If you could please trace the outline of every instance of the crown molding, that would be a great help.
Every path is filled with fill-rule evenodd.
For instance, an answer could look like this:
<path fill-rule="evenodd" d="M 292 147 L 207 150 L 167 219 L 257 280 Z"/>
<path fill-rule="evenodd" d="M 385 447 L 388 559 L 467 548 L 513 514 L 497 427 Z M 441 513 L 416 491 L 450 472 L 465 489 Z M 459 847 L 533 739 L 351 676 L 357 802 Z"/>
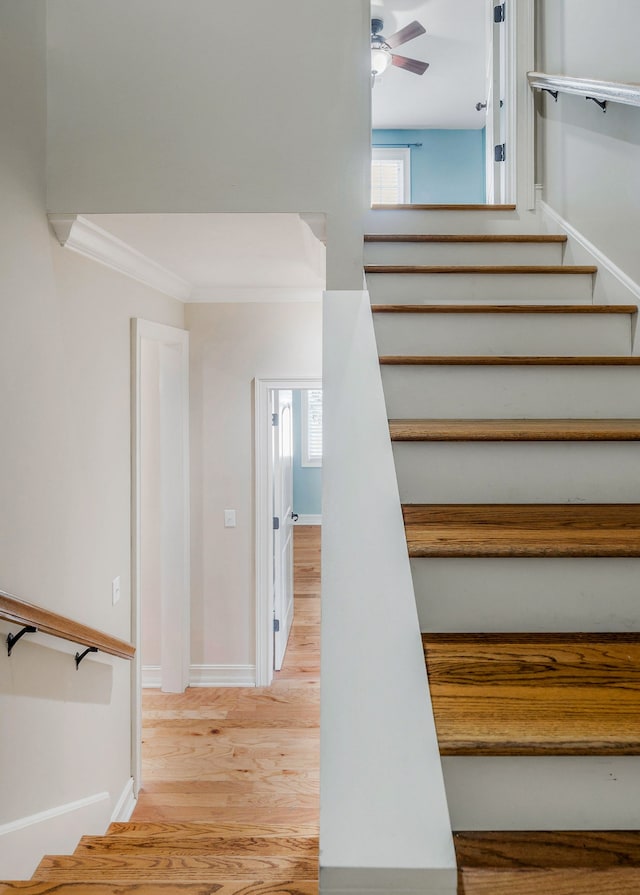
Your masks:
<path fill-rule="evenodd" d="M 124 242 L 80 215 L 51 213 L 47 216 L 61 246 L 74 250 L 80 254 L 183 302 L 188 301 L 192 293 L 192 285 Z"/>

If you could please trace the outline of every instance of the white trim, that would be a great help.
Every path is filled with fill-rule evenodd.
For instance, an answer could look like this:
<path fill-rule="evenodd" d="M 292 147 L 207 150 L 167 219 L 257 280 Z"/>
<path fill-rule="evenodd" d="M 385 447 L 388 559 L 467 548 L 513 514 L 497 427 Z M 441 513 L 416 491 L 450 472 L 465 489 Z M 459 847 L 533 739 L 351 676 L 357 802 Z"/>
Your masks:
<path fill-rule="evenodd" d="M 523 163 L 522 180 L 524 197 L 527 210 L 532 211 L 536 208 L 535 173 L 535 148 L 536 144 L 535 125 L 535 105 L 533 91 L 525 88 L 524 92 L 522 116 L 523 130 Z M 520 48 L 524 58 L 518 66 L 518 70 L 529 70 L 530 66 L 535 65 L 535 8 L 533 0 L 519 0 L 520 6 L 518 13 L 521 17 L 522 27 L 518 28 L 521 36 Z"/>
<path fill-rule="evenodd" d="M 298 518 L 294 524 L 298 526 L 303 525 L 322 525 L 322 516 L 315 514 L 298 514 Z"/>
<path fill-rule="evenodd" d="M 181 349 L 182 379 L 182 436 L 183 448 L 182 452 L 184 489 L 182 515 L 184 538 L 183 624 L 182 639 L 183 660 L 182 683 L 184 687 L 188 686 L 190 643 L 190 483 L 189 460 L 189 332 L 177 328 L 133 317 L 131 323 L 132 357 L 131 444 L 131 521 L 131 594 L 132 634 L 136 649 L 131 671 L 132 679 L 132 710 L 131 766 L 134 783 L 134 796 L 138 794 L 142 777 L 142 701 L 141 697 L 142 683 L 140 582 L 140 562 L 141 548 L 140 539 L 141 517 L 140 472 L 141 464 L 141 363 L 143 339 L 158 342 L 165 345 L 178 345 Z"/>
<path fill-rule="evenodd" d="M 598 267 L 605 270 L 613 276 L 624 288 L 630 292 L 634 300 L 640 304 L 640 285 L 630 277 L 607 256 L 557 212 L 543 200 L 539 199 L 539 209 L 545 215 L 566 233 L 572 239 L 591 255 Z"/>
<path fill-rule="evenodd" d="M 256 653 L 255 682 L 258 687 L 270 686 L 273 675 L 273 633 L 272 629 L 273 609 L 273 573 L 271 475 L 271 411 L 268 392 L 273 389 L 305 389 L 322 387 L 322 379 L 257 379 L 253 380 L 254 400 L 254 430 L 255 490 L 254 494 L 255 512 L 255 576 L 256 598 Z"/>
<path fill-rule="evenodd" d="M 109 800 L 110 796 L 108 792 L 102 792 L 92 796 L 60 805 L 35 814 L 23 817 L 11 822 L 0 825 L 0 837 L 11 834 L 31 826 L 49 821 L 60 816 L 77 811 L 106 800 Z"/>
<path fill-rule="evenodd" d="M 549 90 L 596 99 L 607 102 L 613 102 L 640 107 L 640 85 L 626 82 L 609 81 L 581 78 L 563 75 L 556 75 L 534 71 L 527 71 L 527 78 L 532 89 Z"/>
<path fill-rule="evenodd" d="M 255 665 L 190 665 L 189 687 L 256 687 L 256 669 Z"/>
<path fill-rule="evenodd" d="M 246 287 L 214 286 L 195 286 L 186 302 L 192 303 L 271 303 L 322 302 L 323 286 L 315 287 Z"/>
<path fill-rule="evenodd" d="M 134 781 L 131 776 L 125 785 L 112 813 L 111 819 L 111 823 L 122 822 L 128 822 L 132 815 L 136 805 L 136 799 L 134 793 Z"/>
<path fill-rule="evenodd" d="M 80 215 L 72 214 L 49 214 L 48 218 L 61 245 L 170 296 L 184 302 L 188 300 L 192 292 L 192 285 L 184 279 L 162 266 L 105 230 Z"/>
<path fill-rule="evenodd" d="M 161 666 L 142 666 L 141 673 L 141 685 L 143 689 L 157 689 L 161 688 Z"/>

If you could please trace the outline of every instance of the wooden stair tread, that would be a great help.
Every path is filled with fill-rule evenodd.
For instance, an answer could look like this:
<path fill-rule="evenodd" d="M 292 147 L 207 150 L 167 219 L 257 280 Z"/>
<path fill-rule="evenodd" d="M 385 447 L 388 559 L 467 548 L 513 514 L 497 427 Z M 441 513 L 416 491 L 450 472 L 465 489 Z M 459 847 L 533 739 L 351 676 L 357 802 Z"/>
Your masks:
<path fill-rule="evenodd" d="M 369 264 L 364 267 L 365 273 L 370 274 L 443 274 L 516 275 L 558 274 L 563 275 L 575 275 L 594 274 L 598 271 L 596 266 L 586 265 L 375 265 Z"/>
<path fill-rule="evenodd" d="M 271 824 L 259 823 L 220 822 L 212 823 L 204 821 L 179 822 L 130 821 L 110 823 L 106 835 L 125 835 L 129 838 L 147 838 L 151 837 L 168 839 L 175 835 L 181 838 L 204 838 L 209 837 L 218 838 L 247 836 L 264 838 L 269 837 L 295 837 L 314 838 L 318 842 L 318 825 Z M 145 785 L 146 791 L 150 785 Z"/>
<path fill-rule="evenodd" d="M 379 361 L 381 365 L 402 366 L 556 366 L 636 366 L 640 365 L 640 356 L 508 356 L 466 355 L 456 356 L 450 355 L 434 356 L 395 355 L 391 356 L 380 356 Z"/>
<path fill-rule="evenodd" d="M 364 242 L 407 243 L 485 243 L 492 244 L 515 243 L 520 244 L 525 243 L 540 244 L 567 243 L 567 236 L 558 234 L 364 234 Z"/>
<path fill-rule="evenodd" d="M 444 205 L 430 204 L 375 204 L 371 206 L 371 210 L 410 210 L 457 211 L 478 211 L 482 212 L 501 211 L 516 211 L 516 204 L 510 204 L 493 205 L 489 204 L 448 204 Z"/>
<path fill-rule="evenodd" d="M 419 305 L 414 304 L 392 305 L 377 305 L 372 305 L 372 312 L 376 314 L 527 314 L 614 314 L 633 315 L 637 314 L 638 309 L 636 305 L 541 305 L 525 304 L 503 305 L 481 304 L 441 304 Z"/>
<path fill-rule="evenodd" d="M 116 854 L 100 855 L 49 855 L 44 857 L 33 876 L 34 879 L 52 879 L 73 881 L 124 880 L 139 879 L 165 881 L 175 879 L 183 881 L 207 881 L 239 879 L 281 880 L 312 879 L 318 875 L 318 857 L 264 856 L 235 855 L 231 856 L 191 855 Z"/>
<path fill-rule="evenodd" d="M 209 855 L 237 855 L 241 854 L 254 855 L 309 856 L 318 854 L 318 837 L 261 837 L 257 836 L 229 837 L 217 837 L 209 835 L 160 835 L 152 833 L 148 836 L 129 836 L 125 834 L 110 834 L 106 836 L 83 836 L 73 854 L 77 855 L 100 852 L 125 853 L 135 852 L 178 855 L 183 854 L 205 853 Z"/>
<path fill-rule="evenodd" d="M 640 755 L 640 634 L 555 634 L 490 634 L 449 635 L 423 634 L 423 643 L 440 750 L 442 755 Z"/>
<path fill-rule="evenodd" d="M 504 831 L 454 832 L 454 843 L 458 866 L 468 868 L 581 868 L 601 868 L 623 866 L 640 867 L 640 830 L 626 831 Z"/>
<path fill-rule="evenodd" d="M 402 506 L 409 557 L 443 557 L 484 556 L 488 557 L 585 556 L 640 556 L 640 504 L 521 504 L 429 505 L 407 504 Z"/>
<path fill-rule="evenodd" d="M 166 895 L 318 895 L 318 880 L 278 880 L 264 881 L 252 879 L 250 880 L 219 880 L 215 882 L 143 881 L 92 882 L 82 881 L 75 882 L 34 880 L 30 881 L 0 881 L 0 895 L 19 892 L 23 895 L 155 895 L 159 893 Z"/>
<path fill-rule="evenodd" d="M 458 895 L 637 895 L 640 890 L 640 869 L 633 867 L 619 867 L 602 869 L 582 868 L 558 869 L 462 869 L 458 875 Z"/>
<path fill-rule="evenodd" d="M 521 420 L 505 419 L 460 419 L 456 420 L 440 419 L 401 419 L 389 421 L 391 440 L 396 442 L 449 441 L 619 441 L 640 440 L 640 420 L 610 419 L 525 419 Z"/>

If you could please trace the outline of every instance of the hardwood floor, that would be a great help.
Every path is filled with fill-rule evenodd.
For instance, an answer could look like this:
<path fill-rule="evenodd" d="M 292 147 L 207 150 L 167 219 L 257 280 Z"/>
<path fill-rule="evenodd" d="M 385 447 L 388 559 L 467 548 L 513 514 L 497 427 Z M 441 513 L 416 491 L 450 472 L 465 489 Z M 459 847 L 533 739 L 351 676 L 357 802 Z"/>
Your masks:
<path fill-rule="evenodd" d="M 319 710 L 320 526 L 297 526 L 294 531 L 294 622 L 282 671 L 276 674 L 271 688 L 193 688 L 178 696 L 148 689 L 143 695 L 143 785 L 132 822 L 178 822 L 241 823 L 256 828 L 262 824 L 283 824 L 307 834 L 317 832 L 319 804 Z"/>

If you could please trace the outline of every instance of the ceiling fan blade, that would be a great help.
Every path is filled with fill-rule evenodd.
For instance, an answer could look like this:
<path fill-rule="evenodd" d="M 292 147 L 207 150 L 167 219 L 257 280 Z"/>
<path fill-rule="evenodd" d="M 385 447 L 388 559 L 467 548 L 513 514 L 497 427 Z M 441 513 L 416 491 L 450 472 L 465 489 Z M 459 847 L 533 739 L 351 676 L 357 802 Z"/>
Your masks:
<path fill-rule="evenodd" d="M 389 37 L 384 40 L 389 48 L 393 49 L 425 33 L 426 29 L 416 20 L 409 24 Z"/>
<path fill-rule="evenodd" d="M 429 66 L 429 63 L 424 62 L 417 60 L 394 54 L 392 54 L 392 64 L 398 67 L 419 75 L 423 75 Z"/>

